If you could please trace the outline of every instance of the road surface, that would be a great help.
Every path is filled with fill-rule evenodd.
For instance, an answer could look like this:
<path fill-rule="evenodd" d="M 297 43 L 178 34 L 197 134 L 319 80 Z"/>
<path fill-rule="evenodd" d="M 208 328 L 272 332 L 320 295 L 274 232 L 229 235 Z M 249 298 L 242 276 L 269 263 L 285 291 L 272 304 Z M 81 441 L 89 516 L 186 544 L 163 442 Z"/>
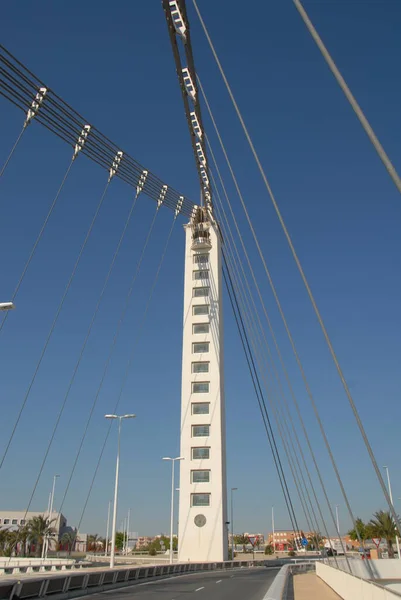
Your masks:
<path fill-rule="evenodd" d="M 91 600 L 114 600 L 262 600 L 280 568 L 273 568 L 255 567 L 255 568 L 226 571 L 190 574 L 147 582 L 116 590 L 90 595 Z"/>

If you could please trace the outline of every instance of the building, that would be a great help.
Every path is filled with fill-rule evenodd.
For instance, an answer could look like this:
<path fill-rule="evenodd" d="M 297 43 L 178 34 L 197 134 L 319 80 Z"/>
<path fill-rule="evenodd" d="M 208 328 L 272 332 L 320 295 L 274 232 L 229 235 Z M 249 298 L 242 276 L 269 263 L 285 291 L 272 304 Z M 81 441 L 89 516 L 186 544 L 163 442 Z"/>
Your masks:
<path fill-rule="evenodd" d="M 282 551 L 286 552 L 292 550 L 298 550 L 294 541 L 294 530 L 275 530 L 274 537 L 272 532 L 269 533 L 267 539 L 267 544 L 273 546 L 278 553 Z M 315 534 L 308 531 L 304 531 L 303 534 L 308 539 Z"/>
<path fill-rule="evenodd" d="M 4 528 L 12 530 L 18 529 L 18 527 L 23 526 L 33 517 L 42 516 L 49 518 L 49 512 L 29 511 L 21 511 L 11 510 L 9 511 L 0 511 L 0 528 Z M 67 519 L 63 514 L 52 511 L 52 518 L 53 521 L 52 526 L 55 530 L 57 538 L 61 537 L 63 531 L 67 526 Z"/>
<path fill-rule="evenodd" d="M 222 561 L 228 558 L 225 440 L 225 422 L 223 377 L 221 249 L 218 226 L 213 222 L 209 221 L 205 210 L 199 207 L 190 224 L 185 226 L 186 241 L 185 262 L 181 417 L 181 445 L 180 454 L 183 458 L 180 463 L 179 532 L 178 561 Z"/>
<path fill-rule="evenodd" d="M 49 512 L 31 511 L 22 511 L 12 510 L 8 511 L 0 510 L 0 530 L 5 529 L 13 531 L 26 524 L 32 517 L 42 516 L 46 518 L 50 518 Z M 53 511 L 51 516 L 52 526 L 55 531 L 54 540 L 55 538 L 59 543 L 64 533 L 75 533 L 75 529 L 68 525 L 66 517 L 61 513 Z M 76 535 L 76 540 L 74 550 L 79 551 L 86 551 L 87 538 L 87 534 L 78 532 Z"/>

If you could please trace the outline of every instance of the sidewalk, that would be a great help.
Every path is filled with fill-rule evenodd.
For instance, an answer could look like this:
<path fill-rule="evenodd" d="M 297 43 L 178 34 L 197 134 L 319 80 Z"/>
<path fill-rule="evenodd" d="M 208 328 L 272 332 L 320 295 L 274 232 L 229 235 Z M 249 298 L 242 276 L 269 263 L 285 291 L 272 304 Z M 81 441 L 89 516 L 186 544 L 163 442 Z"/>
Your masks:
<path fill-rule="evenodd" d="M 335 592 L 314 573 L 306 573 L 304 574 L 294 575 L 293 579 L 294 593 L 294 600 L 338 600 L 342 598 L 335 593 Z"/>

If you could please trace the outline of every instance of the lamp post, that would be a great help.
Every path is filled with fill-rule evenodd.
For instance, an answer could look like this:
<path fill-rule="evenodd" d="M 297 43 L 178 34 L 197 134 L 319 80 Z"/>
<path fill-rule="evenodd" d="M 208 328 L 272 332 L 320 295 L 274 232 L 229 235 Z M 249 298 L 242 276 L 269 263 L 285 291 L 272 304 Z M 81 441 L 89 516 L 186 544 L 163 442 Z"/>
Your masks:
<path fill-rule="evenodd" d="M 109 536 L 110 515 L 111 502 L 112 501 L 109 501 L 108 506 L 107 526 L 106 531 L 106 535 L 105 552 L 105 556 L 109 555 L 108 554 Z"/>
<path fill-rule="evenodd" d="M 170 530 L 170 564 L 174 563 L 173 562 L 173 537 L 174 515 L 174 473 L 175 461 L 184 460 L 184 457 L 177 457 L 173 458 L 169 457 L 163 457 L 162 460 L 171 461 L 172 465 L 172 475 L 171 498 L 171 507 Z"/>
<path fill-rule="evenodd" d="M 336 516 L 336 518 L 337 532 L 341 540 L 340 528 L 339 523 L 339 516 L 338 509 L 339 505 L 337 503 L 335 506 Z"/>
<path fill-rule="evenodd" d="M 133 414 L 119 415 L 108 414 L 104 416 L 107 419 L 118 419 L 118 444 L 117 448 L 116 471 L 115 478 L 114 501 L 113 509 L 112 530 L 111 548 L 110 557 L 110 568 L 113 568 L 115 563 L 115 548 L 116 526 L 117 511 L 118 493 L 119 472 L 120 450 L 121 427 L 123 419 L 134 418 L 137 416 Z"/>
<path fill-rule="evenodd" d="M 275 531 L 274 514 L 274 506 L 272 506 L 272 527 L 273 545 L 273 551 L 274 555 L 276 551 L 275 536 Z"/>
<path fill-rule="evenodd" d="M 393 501 L 391 485 L 390 479 L 389 470 L 388 466 L 384 466 L 382 467 L 386 470 L 388 485 L 389 494 L 391 503 L 393 506 Z M 400 549 L 399 538 L 397 534 L 396 537 L 396 543 L 397 547 L 398 559 L 401 560 L 401 556 Z M 398 526 L 395 524 L 396 525 L 398 530 Z"/>
<path fill-rule="evenodd" d="M 234 560 L 234 517 L 233 498 L 233 492 L 238 490 L 238 488 L 234 487 L 232 488 L 231 489 L 231 528 L 232 544 L 231 542 L 232 549 L 232 553 L 231 560 Z"/>
<path fill-rule="evenodd" d="M 49 518 L 49 528 L 51 525 L 52 516 L 54 501 L 54 497 L 55 491 L 56 479 L 60 476 L 57 474 L 53 476 L 53 482 L 51 495 L 50 499 Z M 46 536 L 44 543 L 45 547 L 44 558 L 47 559 L 47 555 L 49 542 L 48 541 L 48 537 Z"/>

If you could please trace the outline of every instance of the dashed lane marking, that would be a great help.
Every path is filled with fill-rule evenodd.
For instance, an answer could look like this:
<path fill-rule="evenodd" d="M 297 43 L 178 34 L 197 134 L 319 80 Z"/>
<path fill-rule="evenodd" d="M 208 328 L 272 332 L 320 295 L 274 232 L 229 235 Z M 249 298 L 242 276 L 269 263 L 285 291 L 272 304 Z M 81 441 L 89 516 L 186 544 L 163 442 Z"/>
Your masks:
<path fill-rule="evenodd" d="M 197 592 L 203 589 L 204 589 L 205 586 L 203 586 L 201 587 L 196 589 L 195 592 Z"/>

